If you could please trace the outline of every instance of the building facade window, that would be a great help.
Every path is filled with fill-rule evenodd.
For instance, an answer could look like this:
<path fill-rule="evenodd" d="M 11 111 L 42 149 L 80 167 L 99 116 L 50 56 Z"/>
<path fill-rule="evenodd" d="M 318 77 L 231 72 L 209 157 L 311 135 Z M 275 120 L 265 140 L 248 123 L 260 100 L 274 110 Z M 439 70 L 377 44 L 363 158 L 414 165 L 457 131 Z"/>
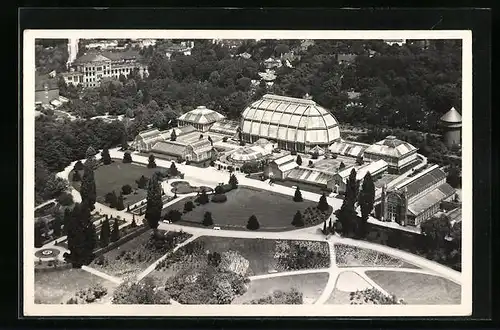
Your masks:
<path fill-rule="evenodd" d="M 396 222 L 399 217 L 398 211 L 399 207 L 398 203 L 389 203 L 388 206 L 388 220 L 392 222 Z"/>

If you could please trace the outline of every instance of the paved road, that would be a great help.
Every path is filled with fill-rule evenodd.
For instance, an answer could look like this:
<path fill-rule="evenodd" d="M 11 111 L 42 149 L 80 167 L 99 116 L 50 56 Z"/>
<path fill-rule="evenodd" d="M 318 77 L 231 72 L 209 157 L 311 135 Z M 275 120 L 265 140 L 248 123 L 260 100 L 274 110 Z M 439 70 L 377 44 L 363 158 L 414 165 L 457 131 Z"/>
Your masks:
<path fill-rule="evenodd" d="M 321 268 L 317 269 L 308 269 L 296 270 L 273 273 L 259 275 L 251 276 L 248 278 L 252 281 L 271 278 L 281 277 L 286 276 L 290 276 L 307 274 L 311 274 L 329 272 L 331 268 Z"/>
<path fill-rule="evenodd" d="M 82 268 L 81 269 L 95 275 L 110 281 L 117 284 L 119 284 L 123 281 L 121 279 L 102 272 L 93 268 L 86 266 L 82 266 Z"/>

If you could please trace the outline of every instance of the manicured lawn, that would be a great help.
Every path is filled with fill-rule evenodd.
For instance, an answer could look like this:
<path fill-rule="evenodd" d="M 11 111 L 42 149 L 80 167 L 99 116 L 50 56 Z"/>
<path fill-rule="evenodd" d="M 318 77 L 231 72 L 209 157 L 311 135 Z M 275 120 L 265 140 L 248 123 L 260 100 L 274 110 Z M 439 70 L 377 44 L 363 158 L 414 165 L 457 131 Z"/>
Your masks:
<path fill-rule="evenodd" d="M 329 298 L 325 303 L 325 304 L 344 305 L 350 305 L 350 292 L 341 291 L 335 288 L 332 292 Z"/>
<path fill-rule="evenodd" d="M 66 270 L 62 270 L 46 272 L 35 272 L 35 302 L 46 304 L 55 304 L 66 303 L 77 291 L 99 283 L 108 288 L 108 295 L 110 294 L 110 290 L 117 286 L 113 283 L 80 269 L 68 269 Z"/>
<path fill-rule="evenodd" d="M 137 188 L 136 180 L 137 180 L 143 175 L 149 179 L 156 171 L 164 170 L 164 168 L 157 167 L 157 168 L 150 169 L 145 166 L 132 163 L 133 164 L 125 164 L 120 160 L 114 159 L 114 162 L 108 165 L 103 165 L 96 169 L 94 173 L 96 185 L 97 198 L 97 202 L 103 203 L 105 194 L 114 191 L 119 194 L 123 185 L 130 184 L 134 190 Z M 145 198 L 147 193 L 144 189 L 137 189 L 137 194 L 132 193 L 124 196 L 124 205 L 133 204 Z M 73 186 L 78 190 L 80 187 L 80 182 L 73 182 Z M 72 179 L 73 171 L 70 174 L 70 180 Z M 83 171 L 80 171 L 81 176 L 83 176 Z"/>
<path fill-rule="evenodd" d="M 200 205 L 190 212 L 183 215 L 180 224 L 185 225 L 193 225 L 197 226 L 201 224 L 204 215 L 207 211 L 212 213 L 214 225 L 225 229 L 246 230 L 246 226 L 249 218 L 252 214 L 256 216 L 260 225 L 260 229 L 268 231 L 278 231 L 297 228 L 291 225 L 295 213 L 299 210 L 303 213 L 307 207 L 316 207 L 317 203 L 312 201 L 294 202 L 291 197 L 273 192 L 240 186 L 236 189 L 226 193 L 227 201 L 223 203 L 218 203 L 210 202 L 205 205 Z M 166 212 L 171 209 L 176 209 L 180 211 L 184 210 L 184 204 L 189 200 L 194 201 L 195 197 L 189 197 L 183 199 L 164 210 Z"/>
<path fill-rule="evenodd" d="M 285 276 L 265 279 L 256 280 L 251 282 L 247 291 L 245 294 L 233 300 L 232 304 L 244 304 L 256 299 L 260 299 L 272 294 L 276 290 L 288 291 L 293 288 L 294 288 L 303 294 L 303 298 L 304 304 L 310 304 L 317 300 L 321 294 L 328 280 L 328 273 L 324 272 L 325 273 L 320 273 L 300 275 Z"/>
<path fill-rule="evenodd" d="M 341 244 L 335 244 L 336 262 L 339 267 L 365 267 L 369 266 L 384 267 L 388 267 L 409 268 L 418 269 L 418 267 L 402 260 L 377 251 Z"/>
<path fill-rule="evenodd" d="M 408 304 L 461 304 L 461 286 L 453 282 L 441 277 L 431 275 L 405 272 L 387 271 L 366 271 L 366 275 L 388 292 L 395 294 L 398 299 L 401 298 Z"/>

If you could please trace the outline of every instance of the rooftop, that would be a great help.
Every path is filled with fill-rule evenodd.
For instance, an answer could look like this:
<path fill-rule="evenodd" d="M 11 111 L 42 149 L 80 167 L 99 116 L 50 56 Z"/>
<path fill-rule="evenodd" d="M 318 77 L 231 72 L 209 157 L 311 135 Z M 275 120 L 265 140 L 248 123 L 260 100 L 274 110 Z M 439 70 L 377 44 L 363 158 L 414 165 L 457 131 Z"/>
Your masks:
<path fill-rule="evenodd" d="M 416 176 L 407 181 L 405 181 L 397 186 L 396 185 L 396 189 L 407 189 L 408 198 L 410 199 L 413 196 L 417 195 L 421 191 L 429 187 L 433 184 L 442 180 L 446 178 L 446 174 L 437 166 L 433 166 Z"/>
<path fill-rule="evenodd" d="M 383 140 L 379 141 L 365 149 L 365 153 L 380 154 L 399 158 L 417 150 L 414 146 L 407 142 L 398 139 L 394 136 L 388 136 Z"/>
<path fill-rule="evenodd" d="M 179 120 L 195 124 L 209 124 L 214 123 L 225 118 L 223 115 L 213 110 L 209 109 L 204 106 L 198 106 L 198 107 L 180 116 L 178 119 Z"/>
<path fill-rule="evenodd" d="M 443 122 L 450 123 L 460 123 L 462 122 L 462 118 L 459 112 L 453 107 L 447 112 L 439 119 Z"/>
<path fill-rule="evenodd" d="M 447 183 L 443 183 L 438 187 L 423 196 L 412 202 L 408 206 L 408 212 L 413 215 L 417 216 L 423 212 L 437 203 L 439 203 L 445 199 L 453 195 L 455 190 Z"/>
<path fill-rule="evenodd" d="M 287 175 L 287 179 L 306 182 L 316 184 L 327 185 L 327 182 L 333 177 L 332 173 L 327 172 L 312 168 L 302 167 L 298 167 L 291 170 L 289 174 Z"/>
<path fill-rule="evenodd" d="M 91 62 L 115 61 L 128 60 L 137 60 L 142 58 L 138 51 L 132 50 L 125 51 L 120 51 L 114 52 L 106 51 L 94 52 L 96 51 L 91 51 L 83 55 L 76 59 L 74 63 L 81 64 Z"/>

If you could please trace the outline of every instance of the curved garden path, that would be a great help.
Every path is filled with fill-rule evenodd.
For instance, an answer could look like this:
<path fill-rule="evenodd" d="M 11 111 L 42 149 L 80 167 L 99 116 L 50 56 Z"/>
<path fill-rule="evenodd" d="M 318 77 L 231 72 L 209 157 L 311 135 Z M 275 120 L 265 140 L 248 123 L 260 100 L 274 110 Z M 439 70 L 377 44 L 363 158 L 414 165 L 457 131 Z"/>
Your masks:
<path fill-rule="evenodd" d="M 291 240 L 327 241 L 330 248 L 330 267 L 326 268 L 268 274 L 250 277 L 251 280 L 324 272 L 329 272 L 329 278 L 321 295 L 314 304 L 323 304 L 328 300 L 336 285 L 340 272 L 349 271 L 358 274 L 372 286 L 384 293 L 387 293 L 375 283 L 364 272 L 368 270 L 384 270 L 389 271 L 421 273 L 440 276 L 457 283 L 461 283 L 461 273 L 419 256 L 397 249 L 369 242 L 340 237 L 335 235 L 327 238 L 320 233 L 321 225 L 283 232 L 279 232 L 223 230 L 216 230 L 205 228 L 184 226 L 173 224 L 160 223 L 159 229 L 181 231 L 194 235 L 187 240 L 177 246 L 174 251 L 201 236 L 210 236 L 236 238 Z M 335 243 L 344 244 L 387 254 L 391 256 L 405 261 L 421 268 L 418 270 L 414 269 L 390 267 L 339 267 L 336 262 Z M 202 184 L 209 185 L 216 185 L 222 182 L 227 182 L 229 178 L 229 173 L 212 168 L 200 168 L 176 163 L 177 168 L 186 175 L 183 180 L 196 185 Z M 293 196 L 295 192 L 294 188 L 277 185 L 271 186 L 265 182 L 247 178 L 241 173 L 235 172 L 240 184 Z M 122 227 L 132 221 L 132 215 L 124 210 L 118 211 L 100 203 L 96 203 L 96 211 L 114 216 L 119 216 L 127 221 Z M 171 251 L 151 265 L 138 276 L 139 281 L 153 271 L 157 264 L 167 257 Z M 315 201 L 319 200 L 321 195 L 306 191 L 302 191 L 303 198 Z M 132 158 L 135 163 L 148 164 L 148 157 L 143 156 L 133 153 Z M 330 197 L 326 197 L 328 202 L 335 210 L 341 206 L 342 200 Z M 75 161 L 57 175 L 67 180 Z M 116 149 L 110 149 L 110 157 L 121 159 L 124 153 Z M 157 166 L 166 168 L 170 167 L 171 161 L 156 159 Z M 78 191 L 70 186 L 72 196 L 76 202 L 82 201 Z M 84 269 L 107 279 L 108 275 L 88 267 Z M 197 193 L 178 195 L 181 199 Z M 177 203 L 177 199 L 166 204 Z M 138 221 L 143 217 L 136 216 Z"/>

